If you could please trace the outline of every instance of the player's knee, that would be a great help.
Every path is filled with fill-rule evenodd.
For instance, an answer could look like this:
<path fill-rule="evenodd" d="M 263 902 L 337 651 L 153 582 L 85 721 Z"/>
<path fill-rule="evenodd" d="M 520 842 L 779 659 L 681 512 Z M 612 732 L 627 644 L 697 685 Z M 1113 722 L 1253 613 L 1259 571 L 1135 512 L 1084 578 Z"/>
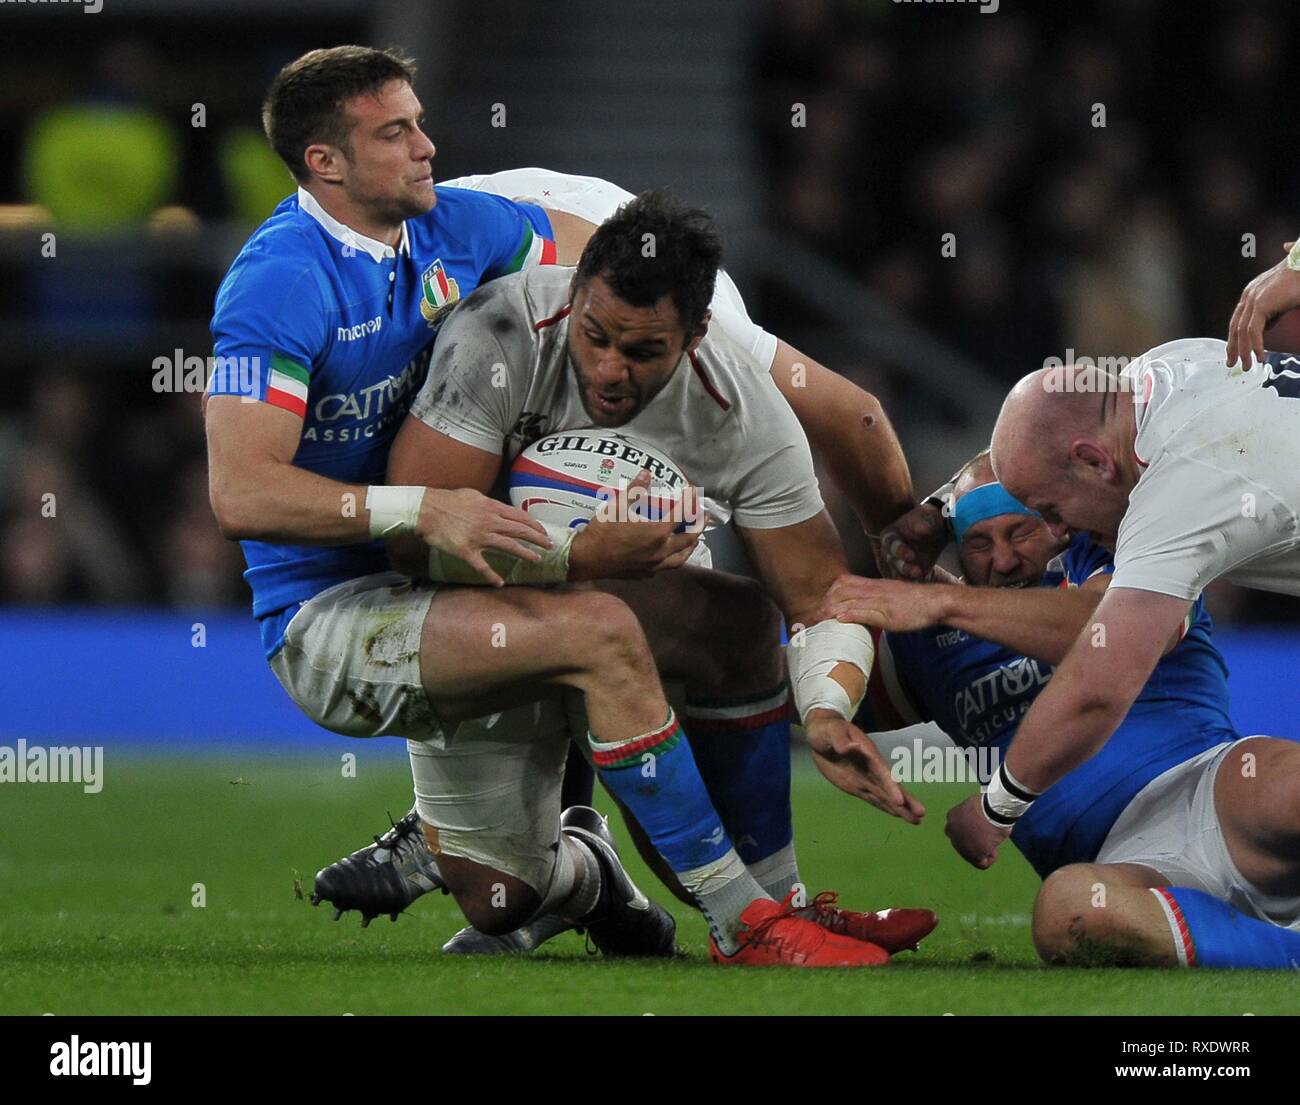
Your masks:
<path fill-rule="evenodd" d="M 591 592 L 582 594 L 582 600 L 570 611 L 571 629 L 575 640 L 580 641 L 592 667 L 607 672 L 618 668 L 637 675 L 655 671 L 654 660 L 640 623 L 632 609 L 619 598 L 599 592 Z"/>
<path fill-rule="evenodd" d="M 480 932 L 490 935 L 501 935 L 515 930 L 533 917 L 542 901 L 537 891 L 518 878 L 490 867 L 444 853 L 439 856 L 439 872 L 468 922 Z"/>
<path fill-rule="evenodd" d="M 1040 957 L 1048 963 L 1075 962 L 1107 938 L 1109 919 L 1105 911 L 1106 885 L 1102 873 L 1095 864 L 1075 864 L 1057 869 L 1044 881 L 1035 901 L 1032 923 L 1033 941 Z"/>

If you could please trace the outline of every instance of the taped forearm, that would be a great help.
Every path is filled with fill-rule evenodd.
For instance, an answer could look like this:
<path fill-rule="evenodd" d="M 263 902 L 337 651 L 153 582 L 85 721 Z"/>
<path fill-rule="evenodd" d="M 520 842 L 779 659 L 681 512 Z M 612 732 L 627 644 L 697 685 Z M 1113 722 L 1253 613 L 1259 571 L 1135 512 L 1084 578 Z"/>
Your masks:
<path fill-rule="evenodd" d="M 863 626 L 827 620 L 798 631 L 791 639 L 787 652 L 787 659 L 796 707 L 802 721 L 812 709 L 829 709 L 848 721 L 852 719 L 861 703 L 874 660 L 874 644 L 868 630 Z M 832 674 L 839 665 L 849 665 L 861 674 L 860 690 L 854 695 Z"/>

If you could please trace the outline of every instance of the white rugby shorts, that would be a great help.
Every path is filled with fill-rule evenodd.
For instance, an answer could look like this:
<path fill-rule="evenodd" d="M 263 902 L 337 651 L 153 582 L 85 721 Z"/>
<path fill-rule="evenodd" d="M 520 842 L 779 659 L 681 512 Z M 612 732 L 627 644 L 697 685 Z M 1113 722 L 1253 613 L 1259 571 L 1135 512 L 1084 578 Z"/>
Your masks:
<path fill-rule="evenodd" d="M 387 572 L 359 578 L 324 591 L 304 604 L 287 626 L 282 649 L 270 660 L 274 674 L 304 713 L 326 729 L 355 737 L 400 736 L 408 738 L 420 817 L 437 831 L 436 849 L 511 874 L 544 893 L 554 868 L 559 832 L 560 792 L 570 740 L 567 716 L 561 701 L 544 701 L 461 722 L 442 722 L 426 697 L 420 676 L 420 635 L 438 585 Z"/>
<path fill-rule="evenodd" d="M 1150 782 L 1138 793 L 1115 822 L 1096 857 L 1095 863 L 1133 863 L 1150 867 L 1167 879 L 1170 886 L 1198 889 L 1233 906 L 1244 914 L 1300 932 L 1300 897 L 1284 898 L 1265 894 L 1242 877 L 1228 851 L 1214 801 L 1214 779 L 1230 751 L 1252 737 L 1215 746 L 1171 768 Z"/>

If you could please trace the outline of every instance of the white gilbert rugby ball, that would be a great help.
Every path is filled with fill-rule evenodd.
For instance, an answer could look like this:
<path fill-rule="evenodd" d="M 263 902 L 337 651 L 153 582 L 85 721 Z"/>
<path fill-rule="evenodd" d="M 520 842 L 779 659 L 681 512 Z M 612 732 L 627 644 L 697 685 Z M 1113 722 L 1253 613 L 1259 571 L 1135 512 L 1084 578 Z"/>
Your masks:
<path fill-rule="evenodd" d="M 611 492 L 625 490 L 645 469 L 651 473 L 649 493 L 638 497 L 634 505 L 636 516 L 657 519 L 673 513 L 688 482 L 678 466 L 658 448 L 626 434 L 600 429 L 586 429 L 548 435 L 533 443 L 518 456 L 511 467 L 508 488 L 511 503 L 549 524 L 576 529 L 588 523 Z"/>
<path fill-rule="evenodd" d="M 508 493 L 512 504 L 550 525 L 568 528 L 585 527 L 612 492 L 626 489 L 644 469 L 652 474 L 648 493 L 627 501 L 630 514 L 652 520 L 680 515 L 680 499 L 689 482 L 679 467 L 660 448 L 621 432 L 594 428 L 552 434 L 529 445 L 514 461 L 508 479 Z M 688 563 L 710 568 L 710 553 L 701 539 Z"/>

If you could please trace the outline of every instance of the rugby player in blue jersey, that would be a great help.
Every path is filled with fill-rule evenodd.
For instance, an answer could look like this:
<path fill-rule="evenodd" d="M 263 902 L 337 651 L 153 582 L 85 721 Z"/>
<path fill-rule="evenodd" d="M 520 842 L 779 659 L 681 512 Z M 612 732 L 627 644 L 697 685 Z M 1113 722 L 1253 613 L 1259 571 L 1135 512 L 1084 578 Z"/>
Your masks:
<path fill-rule="evenodd" d="M 1300 855 L 1290 842 L 1298 811 L 1284 781 L 1259 774 L 1261 762 L 1294 743 L 1265 737 L 1241 738 L 1229 719 L 1226 668 L 1212 642 L 1210 619 L 1198 597 L 1123 722 L 1099 751 L 1031 803 L 1009 836 L 1045 880 L 1034 905 L 1033 936 L 1042 957 L 1053 963 L 1300 967 Z M 955 483 L 953 522 L 966 586 L 845 578 L 832 587 L 825 613 L 881 630 L 875 669 L 859 724 L 876 731 L 932 719 L 961 746 L 1006 751 L 1021 720 L 1077 637 L 1090 626 L 1114 568 L 1110 554 L 1084 534 L 1062 539 L 996 482 L 986 453 L 965 467 Z M 1207 924 L 1206 901 L 1218 907 Z"/>
<path fill-rule="evenodd" d="M 285 644 L 286 629 L 304 605 L 326 593 L 340 599 L 370 590 L 377 576 L 392 584 L 382 538 L 399 533 L 418 534 L 433 550 L 457 557 L 496 580 L 483 553 L 508 549 L 522 565 L 538 565 L 552 545 L 544 530 L 521 512 L 471 491 L 383 487 L 389 448 L 413 395 L 423 382 L 434 329 L 444 313 L 482 281 L 548 260 L 574 261 L 590 227 L 578 219 L 486 194 L 433 187 L 433 146 L 423 132 L 410 63 L 391 53 L 354 46 L 311 52 L 284 68 L 272 84 L 263 113 L 267 136 L 301 186 L 247 242 L 218 291 L 212 327 L 216 361 L 206 402 L 212 504 L 223 534 L 242 541 L 264 646 L 273 671 L 302 708 L 329 727 L 358 735 L 421 731 L 435 722 L 429 698 L 386 681 L 382 666 L 419 652 L 419 639 L 397 641 L 379 616 L 357 603 L 338 607 L 334 626 L 378 665 L 373 682 L 306 686 L 322 673 Z M 633 886 L 597 825 L 572 824 L 550 854 L 545 875 L 512 887 L 515 911 L 537 894 L 566 914 L 583 914 L 596 942 L 611 953 L 672 954 L 673 922 Z M 578 595 L 569 606 L 571 615 L 603 630 L 572 635 L 557 650 L 603 726 L 633 735 L 649 726 L 635 711 L 663 716 L 643 695 L 629 707 L 621 690 L 654 668 L 632 616 L 609 600 Z M 492 927 L 491 888 L 466 882 L 453 888 L 467 913 Z M 691 544 L 684 535 L 668 551 Z"/>
<path fill-rule="evenodd" d="M 245 245 L 218 293 L 213 325 L 217 360 L 207 404 L 212 502 L 223 533 L 244 542 L 255 608 L 271 667 L 299 706 L 324 726 L 353 735 L 435 735 L 442 726 L 481 715 L 496 688 L 568 687 L 583 692 L 593 732 L 610 744 L 654 738 L 671 770 L 662 778 L 657 827 L 700 853 L 702 870 L 737 862 L 721 829 L 661 688 L 643 632 L 628 607 L 607 595 L 514 588 L 509 594 L 480 590 L 470 600 L 478 620 L 526 613 L 538 632 L 513 636 L 510 649 L 485 657 L 446 636 L 462 626 L 453 608 L 442 625 L 425 616 L 434 594 L 386 571 L 382 538 L 411 535 L 490 582 L 554 582 L 568 578 L 567 548 L 522 514 L 472 491 L 382 485 L 385 460 L 398 423 L 427 368 L 428 342 L 443 313 L 479 282 L 549 258 L 572 261 L 574 242 L 590 225 L 493 196 L 432 187 L 432 145 L 422 133 L 407 63 L 382 52 L 349 47 L 313 52 L 281 71 L 267 100 L 266 133 L 302 185 Z M 631 884 L 595 811 L 579 811 L 545 840 L 550 811 L 524 806 L 517 815 L 537 822 L 503 843 L 484 831 L 475 838 L 485 851 L 434 839 L 440 874 L 469 919 L 485 932 L 509 930 L 543 910 L 580 921 L 607 953 L 672 954 L 672 921 Z M 879 950 L 785 914 L 769 935 L 800 930 L 802 964 L 880 962 Z M 684 563 L 699 535 L 641 525 L 623 546 L 643 566 L 660 569 Z M 840 757 L 876 770 L 843 718 Z M 863 671 L 869 662 L 854 654 L 835 660 Z M 232 362 L 255 365 L 252 375 L 221 370 Z M 504 870 L 477 861 L 504 853 Z"/>

